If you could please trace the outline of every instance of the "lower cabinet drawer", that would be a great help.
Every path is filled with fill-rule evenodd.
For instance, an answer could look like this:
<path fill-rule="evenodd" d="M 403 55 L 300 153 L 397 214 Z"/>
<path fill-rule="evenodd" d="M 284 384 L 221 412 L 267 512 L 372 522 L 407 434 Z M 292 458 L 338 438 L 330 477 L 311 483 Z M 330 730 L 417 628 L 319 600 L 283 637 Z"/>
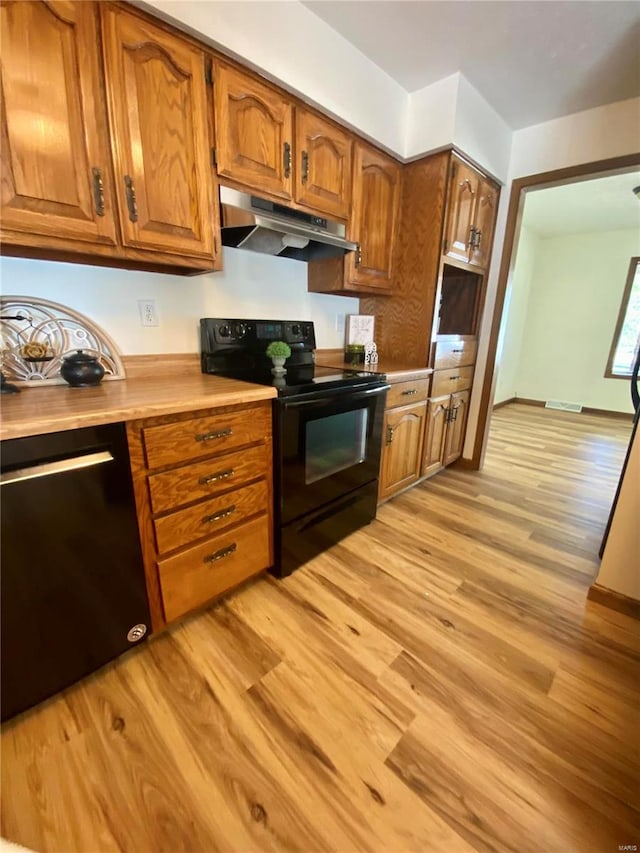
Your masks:
<path fill-rule="evenodd" d="M 213 411 L 209 415 L 157 426 L 145 427 L 143 435 L 148 467 L 154 468 L 183 462 L 190 459 L 196 459 L 217 452 L 225 452 L 242 445 L 262 441 L 270 434 L 271 424 L 271 407 L 262 405 L 224 413 Z"/>
<path fill-rule="evenodd" d="M 166 511 L 197 500 L 204 497 L 209 497 L 267 474 L 271 461 L 265 444 L 250 448 L 214 457 L 210 459 L 190 464 L 162 473 L 149 475 L 149 486 L 153 513 Z"/>
<path fill-rule="evenodd" d="M 453 341 L 438 341 L 435 346 L 434 369 L 436 370 L 459 366 L 460 365 L 472 365 L 475 363 L 477 351 L 477 340 L 474 338 L 451 342 Z"/>
<path fill-rule="evenodd" d="M 429 378 L 427 378 L 404 382 L 392 383 L 387 393 L 386 408 L 389 409 L 399 406 L 403 406 L 422 401 L 427 399 L 428 395 Z"/>
<path fill-rule="evenodd" d="M 433 374 L 431 396 L 434 397 L 453 393 L 471 388 L 474 369 L 473 365 L 466 367 L 455 367 L 444 370 L 436 370 Z"/>
<path fill-rule="evenodd" d="M 186 545 L 202 537 L 215 534 L 229 526 L 238 524 L 251 516 L 267 510 L 269 505 L 269 499 L 267 482 L 263 480 L 244 487 L 184 509 L 155 520 L 156 539 L 158 552 L 162 554 Z"/>
<path fill-rule="evenodd" d="M 235 529 L 212 538 L 180 554 L 158 561 L 161 591 L 166 619 L 171 622 L 186 613 L 205 604 L 211 599 L 241 583 L 241 582 L 271 565 L 271 555 L 268 516 L 262 516 Z"/>

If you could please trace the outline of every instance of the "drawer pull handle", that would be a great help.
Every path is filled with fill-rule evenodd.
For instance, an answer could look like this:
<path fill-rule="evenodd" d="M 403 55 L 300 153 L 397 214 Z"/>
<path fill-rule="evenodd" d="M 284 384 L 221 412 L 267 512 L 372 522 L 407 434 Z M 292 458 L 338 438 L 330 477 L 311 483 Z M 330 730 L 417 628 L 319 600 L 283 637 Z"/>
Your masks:
<path fill-rule="evenodd" d="M 462 377 L 459 375 L 454 375 L 456 376 L 451 376 L 450 375 L 449 380 L 452 380 L 451 381 L 460 379 Z"/>
<path fill-rule="evenodd" d="M 229 469 L 207 476 L 203 477 L 198 480 L 201 485 L 207 485 L 214 482 L 227 479 L 233 476 L 234 472 L 234 469 Z"/>
<path fill-rule="evenodd" d="M 212 523 L 225 518 L 233 514 L 236 509 L 236 505 L 232 505 L 216 513 L 202 517 L 202 524 L 207 524 Z"/>
<path fill-rule="evenodd" d="M 195 440 L 199 442 L 204 442 L 225 437 L 232 435 L 232 428 L 227 428 L 222 430 L 209 432 L 204 434 L 199 434 L 195 436 Z"/>
<path fill-rule="evenodd" d="M 401 395 L 415 395 L 418 393 L 416 389 L 408 389 L 410 390 L 405 390 L 401 392 Z"/>
<path fill-rule="evenodd" d="M 232 544 L 215 552 L 204 557 L 203 560 L 204 563 L 209 563 L 217 561 L 231 555 L 235 552 L 237 547 L 236 543 L 232 543 Z"/>
<path fill-rule="evenodd" d="M 463 349 L 452 349 L 451 353 L 459 354 L 463 352 Z"/>

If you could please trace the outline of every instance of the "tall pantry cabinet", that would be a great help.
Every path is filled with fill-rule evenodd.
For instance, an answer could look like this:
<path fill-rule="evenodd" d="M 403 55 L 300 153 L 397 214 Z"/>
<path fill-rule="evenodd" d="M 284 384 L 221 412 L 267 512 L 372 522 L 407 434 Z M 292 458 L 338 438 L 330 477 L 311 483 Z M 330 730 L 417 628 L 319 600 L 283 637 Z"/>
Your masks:
<path fill-rule="evenodd" d="M 421 477 L 430 476 L 462 455 L 477 348 L 477 339 L 485 293 L 500 187 L 452 151 L 445 151 L 404 166 L 398 230 L 394 260 L 394 283 L 390 297 L 364 296 L 359 307 L 362 313 L 375 315 L 377 347 L 386 358 L 401 355 L 404 361 L 433 368 L 427 405 Z"/>

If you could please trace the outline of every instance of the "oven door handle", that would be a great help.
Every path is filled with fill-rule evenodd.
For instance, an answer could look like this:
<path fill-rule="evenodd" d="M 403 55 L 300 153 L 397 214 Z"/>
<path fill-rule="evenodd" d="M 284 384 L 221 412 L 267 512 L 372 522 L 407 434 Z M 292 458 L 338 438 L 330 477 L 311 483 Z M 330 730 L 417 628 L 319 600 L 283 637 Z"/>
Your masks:
<path fill-rule="evenodd" d="M 332 393 L 327 391 L 317 395 L 305 395 L 304 399 L 296 400 L 288 400 L 285 398 L 282 402 L 283 408 L 288 409 L 296 409 L 312 407 L 327 401 L 331 402 L 338 398 L 342 399 L 348 396 L 351 401 L 365 400 L 371 397 L 383 394 L 390 389 L 390 385 L 387 384 L 349 393 L 347 388 L 343 388 L 338 391 Z"/>

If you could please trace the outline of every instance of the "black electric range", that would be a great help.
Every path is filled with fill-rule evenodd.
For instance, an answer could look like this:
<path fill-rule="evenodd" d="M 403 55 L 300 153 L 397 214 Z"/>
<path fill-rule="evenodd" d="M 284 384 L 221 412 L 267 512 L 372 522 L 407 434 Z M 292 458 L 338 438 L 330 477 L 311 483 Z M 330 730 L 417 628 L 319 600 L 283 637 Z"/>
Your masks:
<path fill-rule="evenodd" d="M 388 386 L 384 375 L 362 371 L 316 366 L 314 362 L 315 334 L 313 322 L 207 318 L 200 320 L 202 372 L 273 386 L 278 392 L 273 408 L 275 522 L 275 575 L 284 576 L 375 518 L 385 399 Z M 285 363 L 286 374 L 275 376 L 265 350 L 273 339 L 289 343 L 291 354 Z"/>
<path fill-rule="evenodd" d="M 383 375 L 356 369 L 351 370 L 315 365 L 315 333 L 313 321 L 236 320 L 207 318 L 201 320 L 201 360 L 203 372 L 274 387 L 279 397 L 285 397 L 311 394 L 363 385 L 385 385 L 387 378 Z M 272 340 L 281 340 L 290 345 L 291 353 L 285 364 L 286 374 L 280 375 L 273 374 L 271 361 L 265 354 L 266 347 Z"/>

